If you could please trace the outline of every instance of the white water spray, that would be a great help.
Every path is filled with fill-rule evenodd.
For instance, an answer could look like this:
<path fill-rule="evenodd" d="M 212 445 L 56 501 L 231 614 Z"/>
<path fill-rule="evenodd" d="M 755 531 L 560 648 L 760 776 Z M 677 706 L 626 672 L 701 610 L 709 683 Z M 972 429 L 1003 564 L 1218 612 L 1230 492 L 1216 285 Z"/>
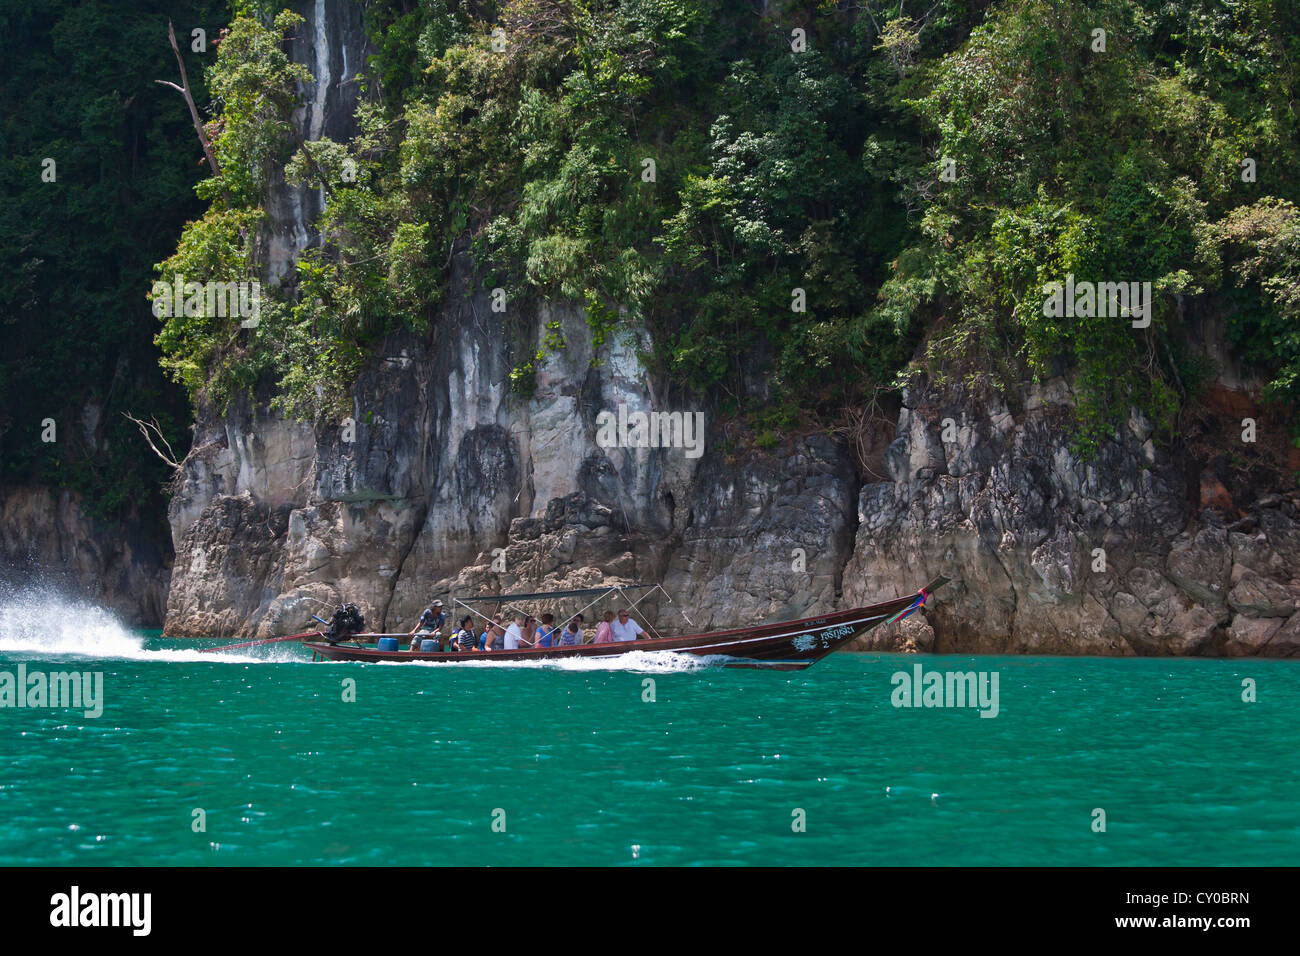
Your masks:
<path fill-rule="evenodd" d="M 490 668 L 552 669 L 568 671 L 628 671 L 642 673 L 669 673 L 694 671 L 723 663 L 728 657 L 716 655 L 704 656 L 664 651 L 631 651 L 617 655 L 505 661 L 496 661 L 479 657 L 458 658 L 454 652 L 445 655 L 449 660 L 388 661 L 376 662 L 381 666 L 412 666 L 438 668 Z"/>
<path fill-rule="evenodd" d="M 73 600 L 43 589 L 21 589 L 4 593 L 0 605 L 0 651 L 49 655 L 83 655 L 101 657 L 137 656 L 142 653 L 142 638 L 120 624 L 110 612 L 89 603 Z"/>
<path fill-rule="evenodd" d="M 38 587 L 18 588 L 2 587 L 0 591 L 0 653 L 17 656 L 86 657 L 102 659 L 226 662 L 260 662 L 267 659 L 225 654 L 203 653 L 194 648 L 158 650 L 144 648 L 145 638 L 122 624 L 110 611 L 81 599 L 70 598 L 51 589 Z"/>

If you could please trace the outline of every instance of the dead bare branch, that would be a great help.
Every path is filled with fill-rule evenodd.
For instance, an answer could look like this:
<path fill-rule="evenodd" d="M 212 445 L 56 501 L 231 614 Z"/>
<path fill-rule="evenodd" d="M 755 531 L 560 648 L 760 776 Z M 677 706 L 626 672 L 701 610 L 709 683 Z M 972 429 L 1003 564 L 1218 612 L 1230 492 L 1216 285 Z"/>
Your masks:
<path fill-rule="evenodd" d="M 176 462 L 174 452 L 162 433 L 159 425 L 155 419 L 146 422 L 133 416 L 125 411 L 122 415 L 135 424 L 151 448 L 158 457 L 178 473 L 183 469 L 182 463 Z M 162 451 L 155 442 L 154 437 L 166 448 L 166 452 Z"/>
<path fill-rule="evenodd" d="M 182 93 L 188 108 L 202 148 L 214 175 L 220 176 L 221 172 L 210 142 L 202 123 L 190 89 L 184 64 L 175 35 L 173 24 L 169 18 L 168 25 L 169 40 L 180 68 L 181 86 L 169 81 L 157 80 L 155 82 L 169 87 Z"/>

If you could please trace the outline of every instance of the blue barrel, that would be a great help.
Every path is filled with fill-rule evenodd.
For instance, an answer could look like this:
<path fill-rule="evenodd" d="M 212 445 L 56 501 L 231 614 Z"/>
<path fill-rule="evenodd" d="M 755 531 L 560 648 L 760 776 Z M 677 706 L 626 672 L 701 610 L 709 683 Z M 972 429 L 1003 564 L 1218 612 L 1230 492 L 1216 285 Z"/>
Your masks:
<path fill-rule="evenodd" d="M 440 642 L 435 639 L 422 639 L 420 645 L 421 652 L 436 652 L 440 651 Z"/>
<path fill-rule="evenodd" d="M 378 650 L 383 651 L 399 651 L 398 639 L 393 637 L 383 637 L 378 639 Z"/>

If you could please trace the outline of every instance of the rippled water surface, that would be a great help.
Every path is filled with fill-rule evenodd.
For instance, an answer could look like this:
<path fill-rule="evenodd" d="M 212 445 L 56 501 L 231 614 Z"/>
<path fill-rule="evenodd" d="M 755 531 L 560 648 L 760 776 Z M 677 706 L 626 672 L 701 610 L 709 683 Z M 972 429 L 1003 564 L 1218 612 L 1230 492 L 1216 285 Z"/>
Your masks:
<path fill-rule="evenodd" d="M 215 643 L 162 641 L 82 617 L 79 626 L 0 626 L 0 671 L 102 670 L 105 704 L 97 720 L 66 709 L 0 708 L 0 863 L 11 864 L 622 864 L 1083 865 L 1150 864 L 1300 864 L 1300 669 L 1286 661 L 915 657 L 838 654 L 805 672 L 791 674 L 695 667 L 676 659 L 638 655 L 630 663 L 563 666 L 312 664 L 282 645 L 266 658 L 221 659 L 194 650 Z M 998 672 L 1000 713 L 990 720 L 971 710 L 894 708 L 890 676 L 919 662 L 928 668 Z M 1257 703 L 1241 702 L 1245 678 L 1256 681 Z M 1092 832 L 1095 808 L 1106 811 L 1106 833 Z M 355 702 L 343 701 L 347 678 L 355 679 Z M 196 808 L 206 814 L 206 831 L 195 833 Z M 792 831 L 801 809 L 807 832 Z"/>

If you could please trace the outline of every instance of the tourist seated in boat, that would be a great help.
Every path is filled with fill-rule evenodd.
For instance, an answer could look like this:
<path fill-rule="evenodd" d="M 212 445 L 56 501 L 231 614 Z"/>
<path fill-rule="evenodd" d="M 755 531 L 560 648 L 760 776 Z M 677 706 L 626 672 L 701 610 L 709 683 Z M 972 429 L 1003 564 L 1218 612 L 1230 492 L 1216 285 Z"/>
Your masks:
<path fill-rule="evenodd" d="M 504 631 L 504 649 L 511 651 L 519 649 L 527 619 L 527 615 L 522 612 L 516 612 L 513 621 Z"/>
<path fill-rule="evenodd" d="M 554 615 L 550 613 L 544 613 L 541 618 L 541 623 L 536 632 L 535 641 L 535 646 L 547 648 L 551 648 L 554 632 Z"/>
<path fill-rule="evenodd" d="M 480 649 L 490 651 L 502 650 L 506 629 L 497 618 L 493 618 L 485 629 L 480 645 Z"/>
<path fill-rule="evenodd" d="M 611 643 L 613 640 L 613 632 L 611 624 L 615 616 L 613 610 L 606 610 L 597 626 L 594 643 L 599 644 Z"/>
<path fill-rule="evenodd" d="M 478 637 L 474 634 L 472 616 L 466 615 L 460 620 L 458 628 L 452 636 L 449 645 L 449 650 L 456 651 L 472 651 L 478 649 Z"/>
<path fill-rule="evenodd" d="M 521 648 L 530 648 L 534 647 L 536 643 L 537 621 L 535 617 L 530 615 L 526 617 L 524 626 L 520 641 Z"/>
<path fill-rule="evenodd" d="M 423 611 L 416 625 L 409 634 L 412 638 L 410 646 L 410 651 L 419 651 L 423 640 L 432 638 L 440 641 L 441 633 L 446 623 L 446 616 L 442 609 L 442 601 L 435 601 Z"/>
<path fill-rule="evenodd" d="M 582 644 L 584 640 L 581 624 L 584 619 L 583 614 L 578 614 L 573 618 L 563 630 L 559 642 L 561 646 L 569 646 Z"/>
<path fill-rule="evenodd" d="M 618 620 L 612 624 L 613 635 L 614 641 L 632 641 L 646 632 L 631 616 L 629 609 L 625 608 L 618 612 Z"/>

